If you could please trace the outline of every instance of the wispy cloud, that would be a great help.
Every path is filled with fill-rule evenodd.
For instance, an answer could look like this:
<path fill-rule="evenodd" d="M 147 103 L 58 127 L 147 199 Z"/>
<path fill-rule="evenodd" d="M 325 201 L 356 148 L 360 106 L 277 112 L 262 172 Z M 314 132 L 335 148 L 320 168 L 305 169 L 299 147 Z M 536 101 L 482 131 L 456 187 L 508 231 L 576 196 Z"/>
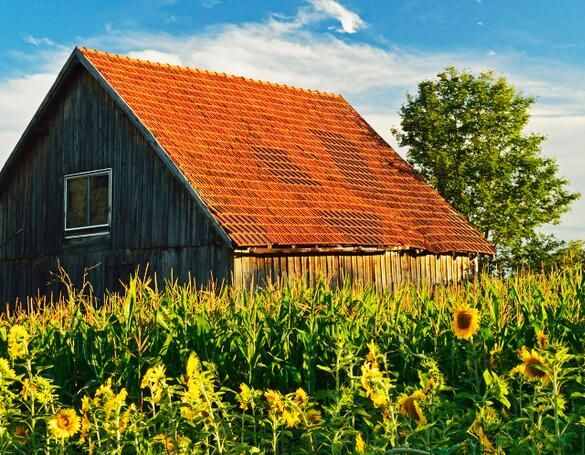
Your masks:
<path fill-rule="evenodd" d="M 365 23 L 359 15 L 345 7 L 340 3 L 334 0 L 310 0 L 310 2 L 316 11 L 326 14 L 339 21 L 341 27 L 338 31 L 351 34 L 356 32 L 365 26 Z"/>
<path fill-rule="evenodd" d="M 179 56 L 175 54 L 167 52 L 164 52 L 152 49 L 145 49 L 147 50 L 131 51 L 126 54 L 130 57 L 161 63 L 176 65 L 181 65 L 182 62 Z"/>
<path fill-rule="evenodd" d="M 45 46 L 55 46 L 55 42 L 52 40 L 46 37 L 35 37 L 31 35 L 29 35 L 24 38 L 25 43 L 29 44 L 36 47 Z"/>
<path fill-rule="evenodd" d="M 155 61 L 193 66 L 312 88 L 341 92 L 351 101 L 379 133 L 393 144 L 389 129 L 399 124 L 398 110 L 407 92 L 413 92 L 420 80 L 432 77 L 445 66 L 453 65 L 475 71 L 491 68 L 506 76 L 526 94 L 536 96 L 537 102 L 530 128 L 548 136 L 544 152 L 559 159 L 562 174 L 570 178 L 574 189 L 585 193 L 585 83 L 582 77 L 582 69 L 503 52 L 468 51 L 434 52 L 386 47 L 366 43 L 357 39 L 342 39 L 337 34 L 318 32 L 311 25 L 334 19 L 340 23 L 340 30 L 350 34 L 366 24 L 357 14 L 331 7 L 332 2 L 314 0 L 300 8 L 295 16 L 286 18 L 274 14 L 262 22 L 218 26 L 187 36 L 156 33 L 138 33 L 110 28 L 106 33 L 87 39 L 85 44 Z M 17 139 L 65 58 L 63 47 L 51 50 L 35 49 L 34 53 L 39 59 L 39 72 L 0 82 L 0 163 Z M 565 238 L 577 238 L 585 233 L 585 199 L 575 204 L 575 210 L 554 230 Z"/>

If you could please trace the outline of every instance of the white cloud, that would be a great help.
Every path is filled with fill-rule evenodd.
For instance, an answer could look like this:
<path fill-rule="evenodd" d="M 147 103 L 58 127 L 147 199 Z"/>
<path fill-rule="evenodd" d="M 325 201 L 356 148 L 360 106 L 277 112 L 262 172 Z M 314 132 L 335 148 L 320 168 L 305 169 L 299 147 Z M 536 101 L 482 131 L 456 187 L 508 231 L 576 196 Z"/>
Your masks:
<path fill-rule="evenodd" d="M 585 240 L 585 112 L 581 115 L 564 115 L 556 109 L 551 111 L 539 110 L 531 120 L 529 128 L 532 131 L 546 134 L 547 138 L 544 147 L 544 154 L 556 158 L 559 164 L 560 173 L 570 181 L 570 190 L 582 193 L 582 198 L 575 202 L 570 212 L 562 217 L 560 225 L 547 227 L 547 230 L 565 239 L 580 239 Z"/>
<path fill-rule="evenodd" d="M 93 40 L 90 46 L 121 49 L 130 54 L 148 56 L 153 60 L 160 53 L 162 61 L 177 60 L 186 65 L 318 89 L 356 95 L 378 90 L 412 88 L 421 78 L 430 77 L 446 65 L 460 63 L 473 70 L 486 69 L 482 57 L 474 57 L 470 54 L 422 53 L 397 49 L 389 50 L 362 43 L 349 43 L 328 34 L 314 34 L 298 28 L 300 20 L 298 16 L 290 20 L 272 17 L 266 22 L 226 26 L 188 37 L 177 37 L 166 34 L 123 33 L 117 32 Z"/>
<path fill-rule="evenodd" d="M 55 46 L 55 42 L 52 40 L 46 37 L 35 37 L 31 35 L 29 35 L 24 38 L 24 42 L 28 44 L 32 45 L 36 47 L 45 46 Z"/>
<path fill-rule="evenodd" d="M 180 57 L 174 54 L 151 49 L 139 51 L 133 51 L 126 53 L 129 57 L 161 63 L 176 65 L 181 65 L 182 63 Z"/>
<path fill-rule="evenodd" d="M 4 162 L 27 124 L 49 89 L 55 75 L 46 73 L 37 73 L 6 81 L 0 83 L 0 163 Z"/>
<path fill-rule="evenodd" d="M 4 162 L 45 96 L 56 77 L 59 70 L 66 61 L 67 55 L 70 50 L 64 51 L 61 46 L 54 45 L 51 50 L 36 51 L 34 57 L 37 67 L 36 72 L 5 80 L 0 79 L 0 167 Z M 26 63 L 30 65 L 30 59 L 26 58 Z"/>
<path fill-rule="evenodd" d="M 341 27 L 338 31 L 352 34 L 357 32 L 357 31 L 365 26 L 365 23 L 359 15 L 345 7 L 335 0 L 310 0 L 310 2 L 316 11 L 324 13 L 334 18 L 340 22 Z"/>
<path fill-rule="evenodd" d="M 334 3 L 346 11 L 338 2 L 314 1 L 299 10 L 296 16 L 289 18 L 274 15 L 265 21 L 256 23 L 232 24 L 207 29 L 189 36 L 175 36 L 167 34 L 131 33 L 110 28 L 105 34 L 87 39 L 85 44 L 155 61 L 193 66 L 295 85 L 343 93 L 387 141 L 394 145 L 389 129 L 399 124 L 398 110 L 408 91 L 413 92 L 418 81 L 431 77 L 449 64 L 475 71 L 491 68 L 505 75 L 527 94 L 537 96 L 537 102 L 530 128 L 549 136 L 543 151 L 559 160 L 561 172 L 571 180 L 572 188 L 585 194 L 585 83 L 582 78 L 582 69 L 535 60 L 522 55 L 466 51 L 448 52 L 423 52 L 411 49 L 386 48 L 354 40 L 342 40 L 329 33 L 312 32 L 307 26 L 334 17 L 347 33 L 365 25 L 359 16 L 344 16 L 335 8 L 325 10 Z M 52 54 L 46 51 L 40 60 L 40 70 L 35 74 L 0 82 L 0 162 L 18 138 L 64 59 L 63 51 L 61 47 Z M 585 200 L 581 200 L 560 226 L 550 228 L 566 239 L 585 237 Z"/>

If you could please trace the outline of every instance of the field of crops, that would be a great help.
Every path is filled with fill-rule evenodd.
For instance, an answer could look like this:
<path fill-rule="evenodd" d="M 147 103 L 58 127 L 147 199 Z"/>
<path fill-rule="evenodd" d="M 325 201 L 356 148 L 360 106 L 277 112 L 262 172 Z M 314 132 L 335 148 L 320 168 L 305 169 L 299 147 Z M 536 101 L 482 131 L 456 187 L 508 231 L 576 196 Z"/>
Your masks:
<path fill-rule="evenodd" d="M 227 289 L 220 292 L 199 292 L 172 284 L 160 290 L 139 278 L 130 282 L 125 295 L 113 297 L 97 308 L 89 290 L 71 291 L 68 300 L 30 312 L 4 315 L 0 321 L 0 453 L 104 453 L 110 454 L 358 453 L 445 454 L 456 453 L 585 453 L 585 279 L 581 269 L 573 268 L 545 276 L 527 275 L 506 280 L 485 278 L 464 288 L 436 290 L 433 294 L 408 289 L 382 297 L 366 290 L 331 290 L 324 284 L 308 289 L 299 284 L 247 293 Z"/>

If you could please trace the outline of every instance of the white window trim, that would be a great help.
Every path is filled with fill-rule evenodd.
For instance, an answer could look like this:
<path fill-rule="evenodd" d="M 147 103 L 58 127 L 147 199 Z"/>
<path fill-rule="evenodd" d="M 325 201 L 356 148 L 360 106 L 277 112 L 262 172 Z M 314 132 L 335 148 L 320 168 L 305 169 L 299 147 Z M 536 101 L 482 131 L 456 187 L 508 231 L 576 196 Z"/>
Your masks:
<path fill-rule="evenodd" d="M 112 171 L 111 167 L 104 169 L 68 174 L 64 176 L 64 224 L 66 236 L 66 239 L 72 238 L 91 237 L 106 234 L 110 232 L 104 229 L 111 227 L 112 207 L 112 186 L 113 188 Z M 106 224 L 93 225 L 70 228 L 67 228 L 68 198 L 68 182 L 73 179 L 82 177 L 97 176 L 100 175 L 108 175 L 108 218 Z M 85 234 L 71 235 L 66 235 L 69 233 L 73 234 L 87 230 L 100 229 L 102 227 L 104 231 Z"/>
<path fill-rule="evenodd" d="M 68 240 L 71 239 L 85 238 L 92 237 L 105 236 L 109 236 L 110 234 L 109 230 L 107 231 L 102 231 L 94 233 L 85 234 L 73 235 L 68 235 L 64 238 Z"/>

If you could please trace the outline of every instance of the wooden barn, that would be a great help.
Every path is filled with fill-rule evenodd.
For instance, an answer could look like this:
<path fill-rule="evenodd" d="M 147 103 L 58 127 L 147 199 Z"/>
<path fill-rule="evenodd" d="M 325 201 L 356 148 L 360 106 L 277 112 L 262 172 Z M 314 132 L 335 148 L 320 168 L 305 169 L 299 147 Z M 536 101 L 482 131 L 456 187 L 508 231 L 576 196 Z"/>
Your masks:
<path fill-rule="evenodd" d="M 0 173 L 0 302 L 56 291 L 51 278 L 60 263 L 77 283 L 85 272 L 98 293 L 115 288 L 137 268 L 146 266 L 161 279 L 171 276 L 204 285 L 212 279 L 241 286 L 289 276 L 347 278 L 387 289 L 404 282 L 430 284 L 462 280 L 474 273 L 478 256 L 494 254 L 493 246 L 411 169 L 341 96 L 199 70 L 142 61 L 88 49 L 75 49 Z"/>

